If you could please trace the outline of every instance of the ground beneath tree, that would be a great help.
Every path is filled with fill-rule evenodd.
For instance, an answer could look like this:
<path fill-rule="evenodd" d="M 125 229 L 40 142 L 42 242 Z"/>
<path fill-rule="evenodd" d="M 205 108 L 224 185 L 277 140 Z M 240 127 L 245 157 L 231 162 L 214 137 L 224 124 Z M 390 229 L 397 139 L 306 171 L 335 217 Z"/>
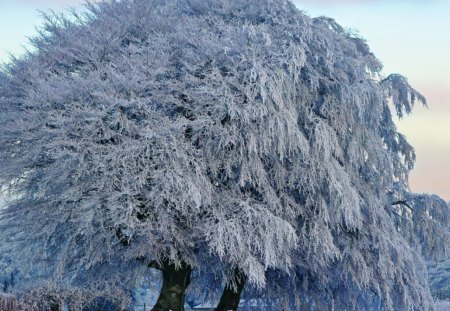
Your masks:
<path fill-rule="evenodd" d="M 436 310 L 437 311 L 450 311 L 450 301 L 438 300 L 435 302 Z"/>

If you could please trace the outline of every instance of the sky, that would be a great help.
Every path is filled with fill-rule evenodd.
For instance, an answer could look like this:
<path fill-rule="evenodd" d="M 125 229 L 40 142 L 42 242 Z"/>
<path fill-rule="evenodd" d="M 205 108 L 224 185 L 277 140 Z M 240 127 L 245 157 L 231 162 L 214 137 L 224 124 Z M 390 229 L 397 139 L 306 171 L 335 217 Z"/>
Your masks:
<path fill-rule="evenodd" d="M 417 106 L 413 114 L 397 121 L 398 127 L 416 149 L 417 159 L 416 166 L 411 174 L 410 181 L 411 190 L 420 193 L 436 193 L 450 202 L 450 36 L 450 1 L 444 0 L 293 0 L 297 7 L 312 17 L 323 15 L 331 17 L 344 27 L 358 31 L 367 41 L 372 50 L 384 65 L 383 74 L 400 73 L 406 76 L 414 87 L 427 97 L 428 109 Z M 39 10 L 52 9 L 59 12 L 71 6 L 80 7 L 83 0 L 0 0 L 0 62 L 6 62 L 9 58 L 9 54 L 18 55 L 23 52 L 27 44 L 27 38 L 35 34 L 35 27 L 40 24 Z"/>
<path fill-rule="evenodd" d="M 296 6 L 313 17 L 323 15 L 332 17 L 344 27 L 358 31 L 360 35 L 366 39 L 373 52 L 384 64 L 384 74 L 399 73 L 407 77 L 410 83 L 428 99 L 428 110 L 419 105 L 414 109 L 413 114 L 397 121 L 397 126 L 415 148 L 417 157 L 416 165 L 410 176 L 410 186 L 413 192 L 438 194 L 449 202 L 450 198 L 450 36 L 450 0 L 410 0 L 406 1 L 388 0 L 295 0 Z"/>

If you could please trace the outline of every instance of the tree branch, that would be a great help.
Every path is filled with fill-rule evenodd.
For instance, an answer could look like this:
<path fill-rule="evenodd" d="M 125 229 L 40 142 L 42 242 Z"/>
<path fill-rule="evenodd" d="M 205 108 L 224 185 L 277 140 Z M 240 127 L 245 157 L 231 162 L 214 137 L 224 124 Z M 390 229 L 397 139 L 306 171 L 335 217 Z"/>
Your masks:
<path fill-rule="evenodd" d="M 398 205 L 403 205 L 407 207 L 412 211 L 410 212 L 413 212 L 413 208 L 412 207 L 407 201 L 403 200 L 400 200 L 396 201 L 390 204 L 393 206 Z"/>

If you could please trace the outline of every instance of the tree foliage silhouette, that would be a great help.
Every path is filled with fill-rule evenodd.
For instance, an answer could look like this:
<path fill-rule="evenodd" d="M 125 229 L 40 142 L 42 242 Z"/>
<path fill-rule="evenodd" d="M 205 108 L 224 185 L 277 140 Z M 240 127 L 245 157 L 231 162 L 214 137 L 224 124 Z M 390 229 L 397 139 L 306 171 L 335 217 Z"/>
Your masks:
<path fill-rule="evenodd" d="M 226 289 L 238 289 L 246 279 L 249 295 L 265 293 L 269 303 L 289 311 L 310 300 L 310 308 L 317 307 L 358 310 L 370 300 L 383 309 L 425 310 L 433 307 L 419 254 L 396 228 L 390 192 L 397 182 L 405 186 L 415 159 L 414 150 L 393 124 L 389 100 L 399 116 L 410 112 L 415 101 L 426 101 L 401 75 L 381 76 L 382 67 L 363 39 L 347 32 L 331 18 L 308 18 L 288 0 L 121 0 L 86 4 L 86 10 L 69 15 L 47 14 L 39 36 L 32 39 L 34 51 L 5 65 L 0 82 L 0 179 L 11 197 L 0 218 L 5 232 L 16 237 L 7 244 L 13 248 L 20 270 L 44 262 L 49 278 L 58 286 L 88 286 L 106 291 L 130 286 L 148 265 L 162 270 L 165 284 L 156 308 L 180 310 L 192 270 L 226 285 Z M 440 221 L 430 221 L 430 226 L 440 226 Z"/>

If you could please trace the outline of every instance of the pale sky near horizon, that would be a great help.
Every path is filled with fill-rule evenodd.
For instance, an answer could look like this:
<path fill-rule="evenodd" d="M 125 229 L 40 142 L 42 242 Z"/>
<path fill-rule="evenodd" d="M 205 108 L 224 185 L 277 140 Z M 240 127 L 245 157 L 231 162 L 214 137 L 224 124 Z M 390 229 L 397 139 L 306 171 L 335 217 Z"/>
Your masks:
<path fill-rule="evenodd" d="M 396 123 L 416 150 L 417 158 L 416 166 L 411 175 L 410 184 L 413 192 L 435 193 L 450 201 L 450 36 L 450 1 L 442 0 L 293 0 L 298 7 L 312 17 L 323 15 L 334 18 L 344 27 L 358 30 L 361 36 L 366 38 L 373 52 L 384 63 L 384 74 L 400 73 L 408 77 L 410 83 L 427 97 L 429 109 L 417 107 L 414 113 Z M 8 52 L 15 55 L 22 53 L 27 42 L 26 37 L 35 35 L 35 26 L 40 25 L 40 18 L 37 10 L 53 9 L 59 11 L 71 6 L 80 6 L 83 0 L 0 0 L 0 62 L 8 61 Z"/>

